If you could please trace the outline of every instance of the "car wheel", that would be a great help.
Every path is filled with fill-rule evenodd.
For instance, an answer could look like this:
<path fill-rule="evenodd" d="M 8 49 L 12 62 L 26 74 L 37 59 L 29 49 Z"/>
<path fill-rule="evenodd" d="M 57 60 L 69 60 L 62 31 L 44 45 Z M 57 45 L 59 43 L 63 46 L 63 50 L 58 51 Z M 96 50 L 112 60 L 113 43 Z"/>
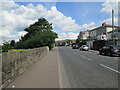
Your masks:
<path fill-rule="evenodd" d="M 112 52 L 111 54 L 110 52 L 110 56 L 113 56 Z"/>
<path fill-rule="evenodd" d="M 100 55 L 103 55 L 101 54 L 103 53 L 99 52 Z"/>

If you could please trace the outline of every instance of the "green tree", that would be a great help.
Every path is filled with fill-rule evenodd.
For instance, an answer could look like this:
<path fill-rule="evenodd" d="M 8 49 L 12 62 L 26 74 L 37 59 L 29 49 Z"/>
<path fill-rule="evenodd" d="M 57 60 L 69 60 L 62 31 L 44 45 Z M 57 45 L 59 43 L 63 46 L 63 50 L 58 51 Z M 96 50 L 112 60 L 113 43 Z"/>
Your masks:
<path fill-rule="evenodd" d="M 39 20 L 38 18 L 38 21 L 28 27 L 29 28 L 24 29 L 27 33 L 27 34 L 21 37 L 20 41 L 16 44 L 16 48 L 34 48 L 44 46 L 49 46 L 50 50 L 52 48 L 54 43 L 55 43 L 55 38 L 57 38 L 57 34 L 56 33 L 52 31 L 52 24 L 48 24 L 50 23 L 44 18 L 40 18 Z"/>
<path fill-rule="evenodd" d="M 11 41 L 4 41 L 2 47 L 2 52 L 8 52 L 11 47 L 10 42 Z"/>
<path fill-rule="evenodd" d="M 14 49 L 15 45 L 15 40 L 11 40 L 10 44 L 12 48 L 13 47 Z"/>

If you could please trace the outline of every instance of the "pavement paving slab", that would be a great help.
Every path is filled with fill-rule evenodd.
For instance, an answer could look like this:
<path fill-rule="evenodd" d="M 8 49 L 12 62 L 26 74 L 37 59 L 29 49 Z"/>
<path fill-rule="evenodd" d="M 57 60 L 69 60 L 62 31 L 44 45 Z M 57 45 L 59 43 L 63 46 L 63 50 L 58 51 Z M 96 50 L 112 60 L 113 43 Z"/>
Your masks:
<path fill-rule="evenodd" d="M 47 55 L 46 55 L 41 59 L 39 60 L 35 63 L 26 71 L 14 81 L 10 84 L 9 84 L 7 88 L 59 88 L 59 84 L 58 69 L 58 64 L 57 55 L 56 51 L 57 53 L 57 48 L 52 49 L 54 50 L 49 51 Z"/>

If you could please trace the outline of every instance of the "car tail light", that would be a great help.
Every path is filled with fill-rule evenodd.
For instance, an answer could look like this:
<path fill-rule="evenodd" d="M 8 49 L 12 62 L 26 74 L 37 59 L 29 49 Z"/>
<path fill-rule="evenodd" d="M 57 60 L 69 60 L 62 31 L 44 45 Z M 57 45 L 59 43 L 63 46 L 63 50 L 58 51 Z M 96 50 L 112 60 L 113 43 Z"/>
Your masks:
<path fill-rule="evenodd" d="M 112 49 L 112 51 L 119 51 L 116 49 Z"/>

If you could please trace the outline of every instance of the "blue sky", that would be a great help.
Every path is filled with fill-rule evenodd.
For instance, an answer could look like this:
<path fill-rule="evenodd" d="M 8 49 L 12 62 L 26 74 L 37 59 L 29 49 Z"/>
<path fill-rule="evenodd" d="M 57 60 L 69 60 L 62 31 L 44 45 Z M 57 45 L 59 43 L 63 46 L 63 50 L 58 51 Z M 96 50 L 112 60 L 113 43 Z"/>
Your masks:
<path fill-rule="evenodd" d="M 3 23 L 4 28 L 3 33 L 0 37 L 1 37 L 6 40 L 10 40 L 14 39 L 18 41 L 18 40 L 22 34 L 23 35 L 27 32 L 24 32 L 24 28 L 28 27 L 31 24 L 35 22 L 38 18 L 43 17 L 47 19 L 50 23 L 53 23 L 54 29 L 53 31 L 57 32 L 59 37 L 58 40 L 67 39 L 76 39 L 80 31 L 84 31 L 88 29 L 92 29 L 99 26 L 104 22 L 106 22 L 109 24 L 111 24 L 111 9 L 113 9 L 117 11 L 117 6 L 115 3 L 103 2 L 29 2 L 16 2 L 12 1 L 14 2 L 3 3 L 3 6 L 1 11 L 0 12 L 2 12 L 3 22 L 9 17 L 8 22 Z M 0 43 L 2 42 L 1 40 Z M 9 24 L 9 28 L 8 26 Z"/>
<path fill-rule="evenodd" d="M 71 17 L 76 20 L 76 23 L 81 25 L 84 24 L 91 22 L 96 22 L 96 25 L 100 25 L 99 21 L 102 20 L 104 20 L 110 17 L 108 13 L 101 12 L 99 11 L 103 8 L 102 4 L 105 2 L 55 2 L 57 3 L 53 2 L 17 2 L 18 4 L 23 5 L 29 5 L 27 4 L 31 3 L 36 6 L 39 4 L 41 4 L 48 9 L 49 9 L 53 6 L 56 6 L 58 10 L 66 16 L 69 17 Z"/>

